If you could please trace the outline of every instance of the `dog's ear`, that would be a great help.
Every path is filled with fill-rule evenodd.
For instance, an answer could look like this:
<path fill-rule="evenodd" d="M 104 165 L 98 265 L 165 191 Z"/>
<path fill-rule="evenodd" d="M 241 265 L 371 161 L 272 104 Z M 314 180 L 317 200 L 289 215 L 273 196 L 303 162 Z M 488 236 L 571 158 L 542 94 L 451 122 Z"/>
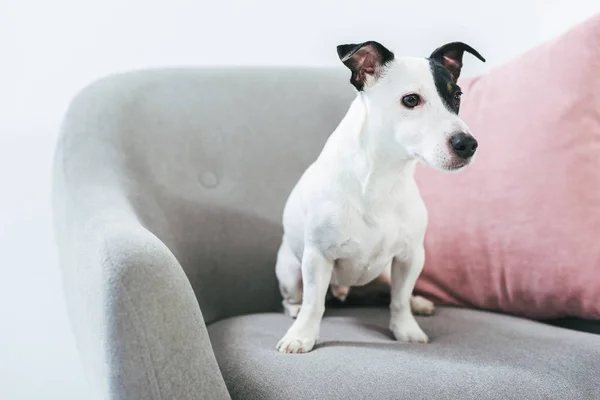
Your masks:
<path fill-rule="evenodd" d="M 483 62 L 486 60 L 474 49 L 465 43 L 459 42 L 452 42 L 438 48 L 428 57 L 442 64 L 449 72 L 455 83 L 458 79 L 462 68 L 462 59 L 465 51 L 473 55 Z"/>
<path fill-rule="evenodd" d="M 340 59 L 352 72 L 350 82 L 354 85 L 357 90 L 362 91 L 369 76 L 376 78 L 380 77 L 383 66 L 394 59 L 394 54 L 378 42 L 372 41 L 368 41 L 360 44 L 346 44 L 337 46 L 337 52 Z"/>

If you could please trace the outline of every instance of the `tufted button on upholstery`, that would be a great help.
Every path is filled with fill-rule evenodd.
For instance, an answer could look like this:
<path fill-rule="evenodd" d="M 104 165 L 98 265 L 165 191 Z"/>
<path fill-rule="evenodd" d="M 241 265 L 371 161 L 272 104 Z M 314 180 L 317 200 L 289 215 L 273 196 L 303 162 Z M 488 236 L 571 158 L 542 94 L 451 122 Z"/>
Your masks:
<path fill-rule="evenodd" d="M 201 184 L 205 187 L 210 189 L 215 188 L 219 185 L 219 180 L 217 176 L 217 175 L 212 172 L 208 171 L 201 174 L 199 179 Z"/>

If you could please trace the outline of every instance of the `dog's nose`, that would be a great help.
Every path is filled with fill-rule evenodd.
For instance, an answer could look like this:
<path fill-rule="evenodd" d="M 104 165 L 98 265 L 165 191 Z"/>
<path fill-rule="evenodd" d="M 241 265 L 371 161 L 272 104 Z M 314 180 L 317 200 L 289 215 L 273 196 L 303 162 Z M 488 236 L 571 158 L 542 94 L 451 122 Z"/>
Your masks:
<path fill-rule="evenodd" d="M 453 150 L 456 155 L 461 158 L 466 159 L 472 157 L 475 152 L 477 148 L 478 144 L 476 140 L 473 136 L 464 133 L 460 133 L 450 138 L 450 142 Z"/>

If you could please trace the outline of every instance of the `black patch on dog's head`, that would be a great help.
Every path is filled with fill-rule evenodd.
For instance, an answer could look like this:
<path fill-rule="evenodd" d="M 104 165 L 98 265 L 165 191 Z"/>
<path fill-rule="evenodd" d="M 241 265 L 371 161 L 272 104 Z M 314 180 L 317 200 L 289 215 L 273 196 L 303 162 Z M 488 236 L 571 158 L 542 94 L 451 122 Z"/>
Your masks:
<path fill-rule="evenodd" d="M 437 90 L 443 102 L 450 111 L 458 114 L 460 106 L 460 87 L 456 84 L 460 75 L 463 65 L 462 61 L 464 52 L 468 52 L 483 62 L 486 62 L 482 55 L 467 44 L 460 42 L 453 42 L 444 45 L 433 51 L 429 58 L 430 67 Z"/>
<path fill-rule="evenodd" d="M 460 96 L 457 102 L 455 96 L 461 92 L 460 88 L 454 81 L 449 71 L 439 62 L 433 59 L 429 59 L 429 62 L 431 71 L 437 91 L 445 106 L 453 113 L 458 114 L 460 106 Z"/>
<path fill-rule="evenodd" d="M 337 52 L 340 59 L 352 72 L 350 81 L 355 88 L 359 91 L 363 90 L 368 75 L 379 77 L 382 69 L 386 64 L 394 59 L 394 54 L 378 42 L 374 41 L 369 41 L 359 44 L 345 44 L 337 46 Z"/>

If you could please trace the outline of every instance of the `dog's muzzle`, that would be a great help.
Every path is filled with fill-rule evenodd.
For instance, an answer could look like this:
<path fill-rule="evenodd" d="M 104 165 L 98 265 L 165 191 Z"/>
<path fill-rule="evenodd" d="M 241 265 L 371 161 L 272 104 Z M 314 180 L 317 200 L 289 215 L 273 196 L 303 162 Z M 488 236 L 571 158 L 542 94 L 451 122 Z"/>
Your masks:
<path fill-rule="evenodd" d="M 450 138 L 450 142 L 452 150 L 454 154 L 462 159 L 467 159 L 471 158 L 474 154 L 478 146 L 476 139 L 472 136 L 464 133 L 458 133 Z"/>

